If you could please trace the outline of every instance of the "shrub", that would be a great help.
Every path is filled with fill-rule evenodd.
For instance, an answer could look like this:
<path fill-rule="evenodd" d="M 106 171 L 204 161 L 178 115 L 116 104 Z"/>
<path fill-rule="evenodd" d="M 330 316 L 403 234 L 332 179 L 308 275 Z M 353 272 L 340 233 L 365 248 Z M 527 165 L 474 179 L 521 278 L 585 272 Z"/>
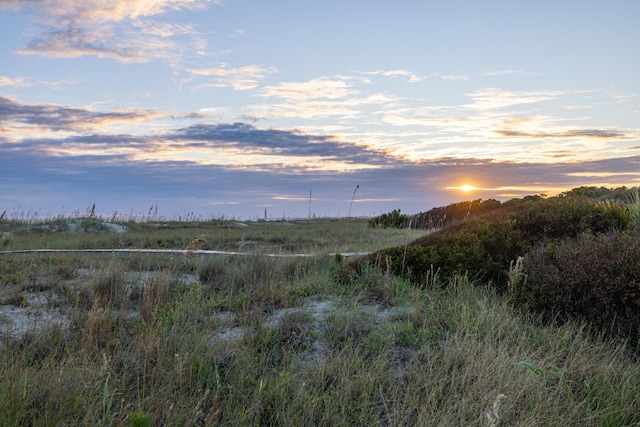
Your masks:
<path fill-rule="evenodd" d="M 640 332 L 640 240 L 640 233 L 614 231 L 596 236 L 587 233 L 555 244 L 540 244 L 523 258 L 516 274 L 512 274 L 509 292 L 510 301 L 517 305 L 524 304 L 534 311 L 543 314 L 546 319 L 562 323 L 574 318 L 586 320 L 599 330 L 630 338 L 637 343 Z"/>
<path fill-rule="evenodd" d="M 409 220 L 409 216 L 401 214 L 401 211 L 398 209 L 391 212 L 383 214 L 377 217 L 371 218 L 368 223 L 369 227 L 376 228 L 402 228 L 407 221 Z"/>
<path fill-rule="evenodd" d="M 489 211 L 499 208 L 501 204 L 498 200 L 492 199 L 485 200 L 479 199 L 477 200 L 460 202 L 441 207 L 434 208 L 428 211 L 417 214 L 411 217 L 410 222 L 411 228 L 418 229 L 428 229 L 439 228 Z"/>
<path fill-rule="evenodd" d="M 605 202 L 600 202 L 596 204 L 596 208 L 601 217 L 606 217 L 610 220 L 614 222 L 616 228 L 620 229 L 624 229 L 628 226 L 631 219 L 630 210 L 628 207 L 623 204 L 618 202 L 607 201 Z"/>
<path fill-rule="evenodd" d="M 627 206 L 629 218 L 629 220 L 635 224 L 640 223 L 640 190 L 636 186 L 631 193 L 629 202 Z"/>
<path fill-rule="evenodd" d="M 473 277 L 480 277 L 502 290 L 506 290 L 506 273 L 511 261 L 525 254 L 538 242 L 556 242 L 568 237 L 574 237 L 584 232 L 601 233 L 624 228 L 627 223 L 618 210 L 604 210 L 589 198 L 563 196 L 546 199 L 539 197 L 530 197 L 505 202 L 502 206 L 453 224 L 417 240 L 409 245 L 381 250 L 345 268 L 352 269 L 361 262 L 385 263 L 392 273 L 403 276 L 414 283 L 423 284 L 429 273 L 435 269 L 445 278 L 454 274 L 467 272 Z M 350 275 L 342 272 L 338 276 L 343 277 Z"/>

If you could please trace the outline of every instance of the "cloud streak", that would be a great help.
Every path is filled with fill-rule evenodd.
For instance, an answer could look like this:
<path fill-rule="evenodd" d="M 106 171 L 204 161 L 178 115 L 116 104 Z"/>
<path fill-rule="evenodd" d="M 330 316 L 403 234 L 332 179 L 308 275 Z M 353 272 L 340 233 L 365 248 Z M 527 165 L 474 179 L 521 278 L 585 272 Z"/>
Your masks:
<path fill-rule="evenodd" d="M 219 88 L 230 87 L 236 90 L 244 91 L 254 89 L 259 86 L 260 81 L 264 79 L 266 75 L 277 73 L 277 69 L 273 67 L 264 67 L 253 65 L 238 67 L 229 67 L 223 63 L 218 66 L 207 68 L 193 68 L 185 70 L 192 75 L 209 77 L 213 78 L 213 83 L 208 83 L 197 85 L 194 90 L 210 87 Z"/>
<path fill-rule="evenodd" d="M 26 87 L 32 85 L 23 77 L 11 78 L 6 76 L 0 76 L 0 86 Z"/>
<path fill-rule="evenodd" d="M 19 128 L 24 131 L 24 126 L 55 131 L 85 131 L 93 128 L 106 126 L 111 124 L 147 120 L 159 116 L 157 112 L 136 110 L 117 112 L 96 112 L 86 108 L 60 106 L 52 104 L 25 104 L 5 96 L 0 96 L 0 125 L 4 127 L 4 132 L 9 132 L 10 129 L 16 130 Z"/>
<path fill-rule="evenodd" d="M 124 154 L 100 155 L 54 156 L 42 149 L 46 141 L 35 142 L 18 150 L 0 142 L 0 168 L 4 175 L 0 197 L 0 206 L 14 206 L 19 202 L 57 213 L 70 200 L 89 205 L 93 201 L 108 214 L 115 210 L 122 212 L 147 210 L 150 205 L 158 204 L 164 215 L 173 215 L 177 210 L 215 213 L 219 207 L 228 215 L 243 217 L 262 217 L 264 208 L 278 216 L 307 216 L 309 207 L 309 187 L 313 188 L 312 211 L 321 215 L 346 215 L 354 185 L 360 184 L 357 202 L 357 211 L 373 215 L 372 206 L 384 213 L 400 206 L 405 213 L 417 212 L 463 199 L 486 198 L 505 199 L 540 193 L 550 194 L 583 185 L 627 185 L 631 182 L 640 183 L 640 156 L 579 163 L 559 164 L 498 162 L 488 160 L 443 158 L 426 162 L 396 161 L 381 167 L 347 171 L 339 174 L 333 171 L 309 170 L 290 167 L 276 168 L 236 168 L 218 164 L 201 164 L 195 161 L 137 161 Z M 247 128 L 245 137 L 232 138 L 228 133 L 239 127 L 231 125 L 196 132 L 184 130 L 176 133 L 175 140 L 203 140 L 211 143 L 240 140 L 242 146 L 255 147 L 254 139 L 266 136 Z M 146 147 L 149 142 L 144 139 L 113 137 L 110 141 L 97 135 L 76 142 L 100 142 Z M 458 187 L 465 184 L 473 185 L 484 190 L 465 194 L 446 187 Z M 280 146 L 296 145 L 295 135 L 280 135 Z M 305 154 L 304 143 L 302 147 L 289 150 L 292 155 Z"/>
<path fill-rule="evenodd" d="M 265 155 L 304 157 L 310 157 L 343 163 L 359 164 L 363 167 L 372 167 L 392 163 L 393 159 L 383 150 L 374 150 L 353 144 L 338 141 L 333 136 L 319 135 L 310 135 L 295 131 L 271 129 L 260 129 L 245 123 L 211 125 L 205 124 L 199 124 L 180 129 L 176 133 L 167 135 L 162 139 L 188 142 L 192 146 L 202 146 L 203 143 L 216 148 L 226 147 L 238 148 Z"/>
<path fill-rule="evenodd" d="M 2 0 L 0 7 L 19 9 L 33 14 L 42 32 L 16 53 L 28 55 L 38 55 L 61 58 L 73 58 L 87 55 L 112 59 L 126 63 L 140 63 L 160 59 L 170 62 L 174 61 L 180 50 L 177 44 L 171 38 L 183 35 L 195 36 L 199 34 L 193 26 L 184 24 L 172 24 L 155 22 L 153 18 L 170 11 L 191 10 L 202 10 L 217 1 L 197 0 L 119 0 L 108 2 L 97 0 L 34 0 L 28 1 Z"/>
<path fill-rule="evenodd" d="M 98 112 L 88 108 L 40 104 L 26 104 L 7 97 L 0 97 L 0 144 L 7 153 L 18 149 L 47 154 L 52 157 L 69 156 L 77 157 L 90 156 L 106 159 L 136 161 L 141 162 L 178 160 L 191 161 L 201 164 L 214 164 L 243 169 L 250 165 L 264 169 L 288 169 L 292 171 L 313 170 L 346 170 L 381 167 L 397 161 L 386 151 L 344 141 L 330 135 L 319 135 L 292 130 L 262 129 L 242 122 L 213 124 L 203 122 L 183 127 L 171 127 L 167 124 L 143 132 L 144 127 L 138 126 L 136 134 L 117 132 L 123 127 L 138 122 L 148 123 L 152 119 L 172 119 L 167 115 L 156 111 L 137 110 Z M 200 115 L 186 117 L 198 119 Z M 108 132 L 113 127 L 113 133 Z"/>

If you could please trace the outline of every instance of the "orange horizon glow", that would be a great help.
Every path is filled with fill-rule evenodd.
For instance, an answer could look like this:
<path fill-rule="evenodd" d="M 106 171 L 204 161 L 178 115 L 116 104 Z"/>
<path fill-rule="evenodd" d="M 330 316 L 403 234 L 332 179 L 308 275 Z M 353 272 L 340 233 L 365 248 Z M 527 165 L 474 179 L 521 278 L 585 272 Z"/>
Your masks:
<path fill-rule="evenodd" d="M 538 193 L 545 194 L 548 196 L 553 196 L 565 191 L 568 191 L 572 188 L 566 187 L 549 187 L 527 186 L 502 186 L 490 188 L 478 187 L 468 184 L 464 184 L 459 186 L 453 186 L 445 187 L 446 190 L 455 190 L 467 193 L 475 191 L 478 192 L 489 192 L 504 193 L 495 195 L 504 197 L 512 195 L 515 196 L 520 196 L 520 193 Z M 508 193 L 510 192 L 517 192 L 515 193 Z"/>

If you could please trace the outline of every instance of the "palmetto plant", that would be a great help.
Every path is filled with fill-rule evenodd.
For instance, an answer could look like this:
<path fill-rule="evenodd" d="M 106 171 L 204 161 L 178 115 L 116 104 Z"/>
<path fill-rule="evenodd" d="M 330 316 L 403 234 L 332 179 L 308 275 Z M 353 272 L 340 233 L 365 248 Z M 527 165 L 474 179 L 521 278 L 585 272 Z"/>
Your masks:
<path fill-rule="evenodd" d="M 635 187 L 631 193 L 631 200 L 627 207 L 629 215 L 630 221 L 635 223 L 640 221 L 640 192 L 638 187 Z"/>

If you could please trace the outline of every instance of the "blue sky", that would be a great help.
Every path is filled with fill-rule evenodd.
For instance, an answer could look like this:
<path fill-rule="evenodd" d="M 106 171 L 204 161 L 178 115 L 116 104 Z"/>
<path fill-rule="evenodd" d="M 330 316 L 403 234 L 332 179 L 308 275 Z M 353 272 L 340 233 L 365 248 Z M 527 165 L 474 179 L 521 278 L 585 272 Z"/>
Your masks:
<path fill-rule="evenodd" d="M 582 185 L 635 186 L 640 183 L 640 59 L 638 55 L 640 3 L 636 1 L 364 1 L 135 0 L 106 2 L 95 0 L 0 0 L 0 211 L 11 213 L 30 211 L 53 215 L 83 212 L 95 202 L 98 213 L 146 213 L 152 205 L 166 218 L 187 214 L 243 218 L 282 217 L 373 215 L 398 209 L 410 214 L 461 200 L 495 198 L 502 200 L 529 194 L 553 194 Z"/>

